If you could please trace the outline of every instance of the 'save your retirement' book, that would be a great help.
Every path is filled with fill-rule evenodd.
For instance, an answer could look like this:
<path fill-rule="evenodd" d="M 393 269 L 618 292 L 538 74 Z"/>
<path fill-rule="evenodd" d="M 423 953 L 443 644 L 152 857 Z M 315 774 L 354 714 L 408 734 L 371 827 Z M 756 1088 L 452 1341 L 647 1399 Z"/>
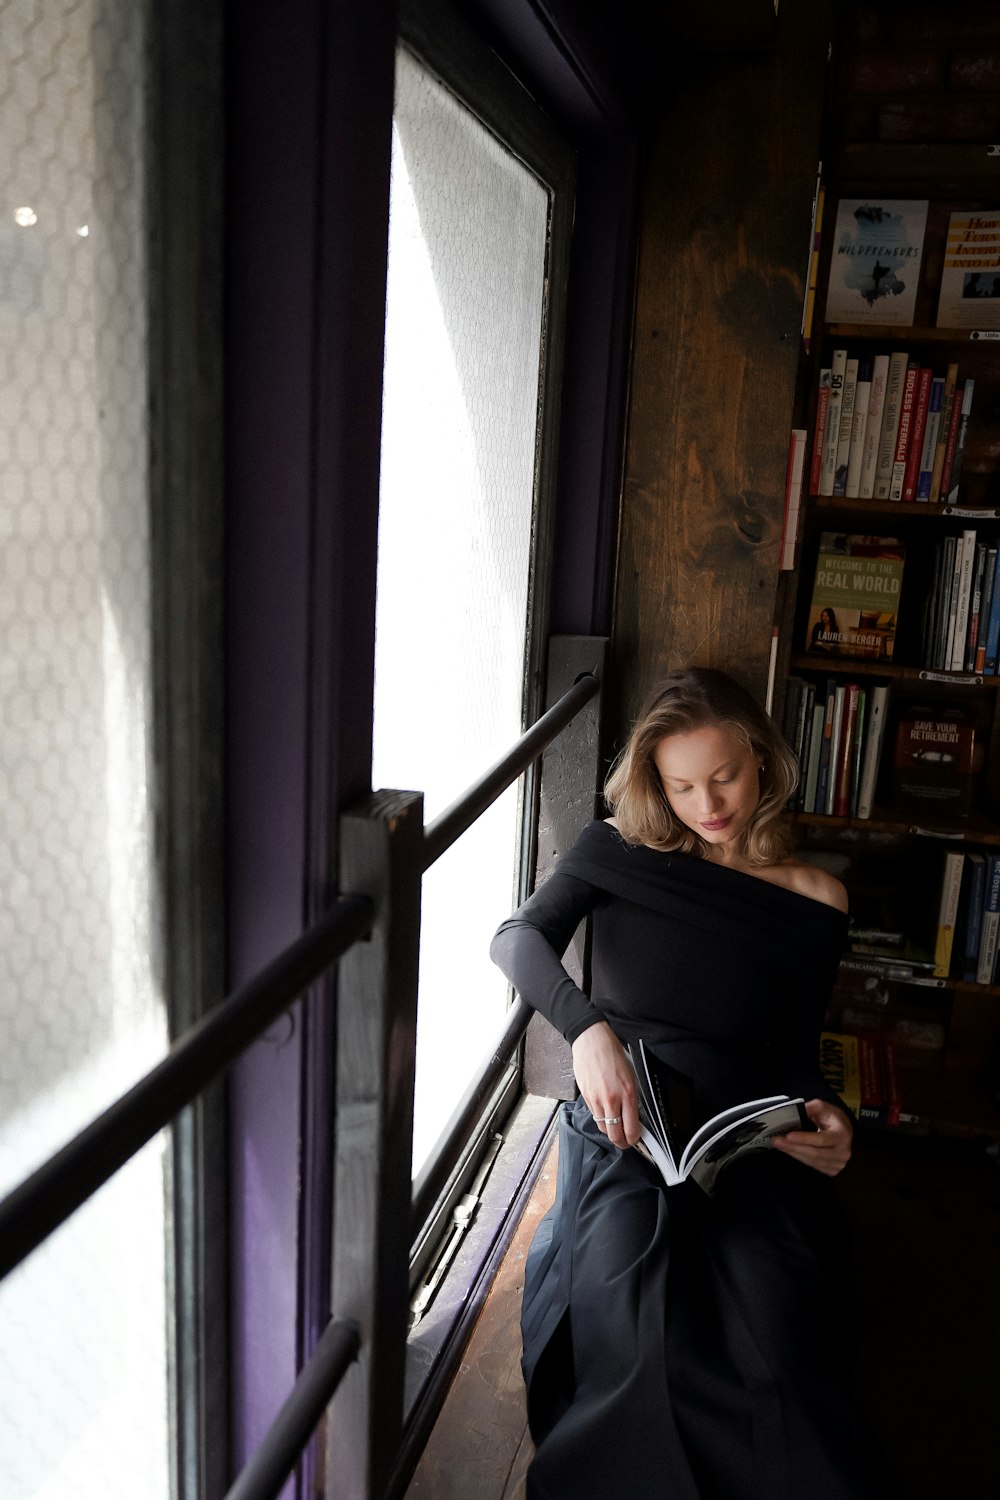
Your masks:
<path fill-rule="evenodd" d="M 636 1148 L 657 1166 L 667 1186 L 673 1186 L 690 1177 L 709 1195 L 714 1191 L 719 1174 L 735 1159 L 768 1146 L 773 1137 L 795 1130 L 814 1130 L 801 1099 L 782 1095 L 744 1102 L 716 1115 L 692 1131 L 693 1092 L 690 1080 L 652 1055 L 640 1040 L 637 1048 L 626 1048 L 637 1078 L 639 1119 L 643 1131 Z"/>

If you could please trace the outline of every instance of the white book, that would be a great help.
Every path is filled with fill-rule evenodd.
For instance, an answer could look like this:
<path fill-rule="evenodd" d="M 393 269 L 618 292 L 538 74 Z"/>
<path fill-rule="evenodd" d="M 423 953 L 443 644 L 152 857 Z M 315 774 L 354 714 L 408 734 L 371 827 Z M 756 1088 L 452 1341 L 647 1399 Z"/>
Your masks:
<path fill-rule="evenodd" d="M 874 498 L 885 500 L 889 498 L 898 429 L 908 362 L 907 351 L 896 351 L 890 357 L 876 465 L 874 488 Z"/>
<path fill-rule="evenodd" d="M 876 685 L 871 689 L 862 765 L 860 776 L 856 817 L 867 820 L 871 817 L 887 717 L 889 690 L 888 685 Z"/>
<path fill-rule="evenodd" d="M 873 362 L 867 421 L 864 437 L 864 447 L 858 493 L 859 498 L 873 499 L 876 468 L 889 367 L 889 356 L 885 354 L 875 355 Z"/>
<path fill-rule="evenodd" d="M 860 479 L 863 461 L 865 436 L 867 427 L 872 379 L 872 361 L 864 358 L 859 364 L 851 433 L 845 492 L 847 498 L 858 498 L 860 493 Z"/>
<path fill-rule="evenodd" d="M 845 495 L 849 464 L 859 369 L 859 358 L 851 356 L 846 361 L 841 401 L 838 441 L 833 488 L 834 495 Z"/>
<path fill-rule="evenodd" d="M 823 496 L 833 496 L 839 445 L 840 423 L 847 358 L 847 349 L 834 349 L 831 356 L 831 370 L 830 391 L 819 493 Z"/>
<path fill-rule="evenodd" d="M 929 501 L 935 454 L 942 416 L 942 409 L 941 405 L 944 387 L 944 377 L 935 377 L 932 381 L 917 480 L 916 495 L 917 500 Z"/>
<path fill-rule="evenodd" d="M 977 532 L 973 529 L 963 530 L 957 575 L 958 589 L 953 626 L 949 626 L 950 649 L 949 654 L 949 671 L 964 671 L 965 645 L 971 596 Z"/>

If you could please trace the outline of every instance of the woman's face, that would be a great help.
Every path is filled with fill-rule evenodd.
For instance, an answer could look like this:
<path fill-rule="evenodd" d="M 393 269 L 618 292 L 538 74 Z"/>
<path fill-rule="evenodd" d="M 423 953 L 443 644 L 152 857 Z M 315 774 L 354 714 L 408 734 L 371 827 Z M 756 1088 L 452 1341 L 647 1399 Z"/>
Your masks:
<path fill-rule="evenodd" d="M 664 737 L 655 748 L 654 761 L 672 811 L 681 822 L 708 843 L 724 859 L 736 852 L 741 836 L 760 799 L 759 762 L 754 752 L 729 728 L 706 726 L 687 732 Z"/>

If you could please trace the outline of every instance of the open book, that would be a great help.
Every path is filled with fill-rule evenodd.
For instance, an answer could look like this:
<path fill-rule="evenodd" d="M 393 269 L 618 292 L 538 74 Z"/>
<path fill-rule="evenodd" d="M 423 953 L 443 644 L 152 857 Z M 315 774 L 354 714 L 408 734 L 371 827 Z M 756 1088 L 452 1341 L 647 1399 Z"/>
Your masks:
<path fill-rule="evenodd" d="M 637 1048 L 630 1046 L 626 1049 L 636 1075 L 638 1087 L 638 1109 L 642 1133 L 636 1148 L 656 1165 L 668 1187 L 691 1177 L 708 1195 L 714 1191 L 719 1174 L 730 1163 L 749 1152 L 766 1148 L 775 1136 L 795 1130 L 814 1130 L 801 1099 L 782 1095 L 744 1102 L 719 1113 L 695 1129 L 693 1123 L 693 1090 L 692 1081 L 651 1054 L 640 1039 Z"/>

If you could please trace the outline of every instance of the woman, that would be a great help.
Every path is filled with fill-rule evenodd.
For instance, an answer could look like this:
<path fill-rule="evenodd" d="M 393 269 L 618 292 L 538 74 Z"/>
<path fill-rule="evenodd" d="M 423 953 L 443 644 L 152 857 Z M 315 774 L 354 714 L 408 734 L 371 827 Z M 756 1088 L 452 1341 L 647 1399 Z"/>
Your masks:
<path fill-rule="evenodd" d="M 529 1420 L 536 1451 L 527 1482 L 527 1500 L 803 1500 L 850 1500 L 888 1493 L 846 1393 L 841 1305 L 845 1244 L 831 1185 L 851 1154 L 851 1121 L 817 1070 L 818 1033 L 846 931 L 847 893 L 834 877 L 788 856 L 779 815 L 795 785 L 796 763 L 754 698 L 721 672 L 695 668 L 673 674 L 647 702 L 605 787 L 614 818 L 590 824 L 547 882 L 498 930 L 491 952 L 520 994 L 570 1040 L 580 1099 L 561 1113 L 557 1201 L 536 1235 L 527 1264 L 522 1319 Z M 693 1081 L 699 1119 L 733 1103 L 777 1093 L 803 1096 L 814 1130 L 796 1132 L 726 1168 L 712 1198 L 690 1181 L 669 1189 L 632 1146 L 639 1137 L 635 1085 L 623 1045 L 639 1041 Z M 577 989 L 559 961 L 580 921 L 592 917 L 592 996 Z"/>
<path fill-rule="evenodd" d="M 824 607 L 814 625 L 810 641 L 810 650 L 831 652 L 838 649 L 840 640 L 840 630 L 836 614 L 832 608 Z"/>

